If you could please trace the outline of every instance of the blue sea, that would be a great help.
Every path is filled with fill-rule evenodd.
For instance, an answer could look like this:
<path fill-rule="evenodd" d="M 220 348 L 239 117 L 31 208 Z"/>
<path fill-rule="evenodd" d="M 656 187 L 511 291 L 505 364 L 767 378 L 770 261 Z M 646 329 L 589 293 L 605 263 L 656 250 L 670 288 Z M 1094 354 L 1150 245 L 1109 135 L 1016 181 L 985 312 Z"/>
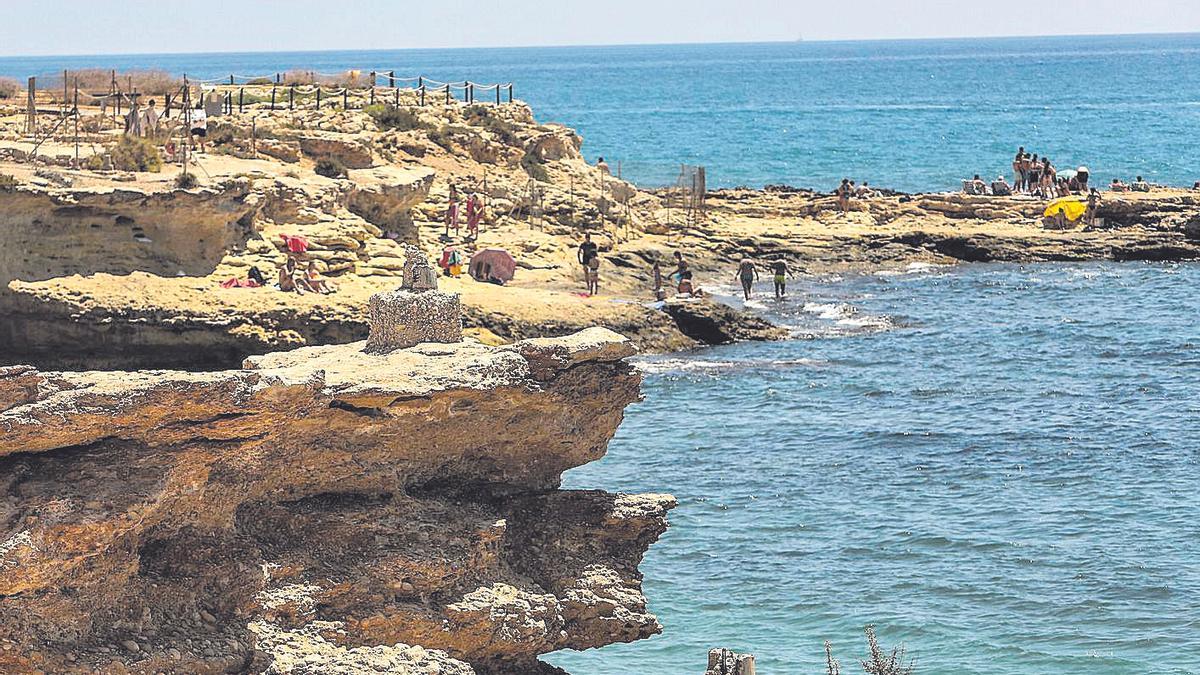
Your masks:
<path fill-rule="evenodd" d="M 961 178 L 1007 172 L 1018 145 L 1047 156 L 1061 169 L 1086 164 L 1101 181 L 1141 174 L 1153 182 L 1189 186 L 1200 179 L 1200 156 L 1191 140 L 1200 128 L 1200 35 L 1146 36 L 541 48 L 472 49 L 11 58 L 0 59 L 0 77 L 53 76 L 68 67 L 159 68 L 196 78 L 268 75 L 293 68 L 330 72 L 352 69 L 397 70 L 397 76 L 426 76 L 439 81 L 514 82 L 516 96 L 529 102 L 541 120 L 565 123 L 583 133 L 587 157 L 603 156 L 626 177 L 649 187 L 674 182 L 681 163 L 705 165 L 711 186 L 786 184 L 830 190 L 845 176 L 904 191 L 931 191 L 958 187 Z"/>
<path fill-rule="evenodd" d="M 903 273 L 805 278 L 782 304 L 756 297 L 750 306 L 796 331 L 792 342 L 732 346 L 643 360 L 646 401 L 631 407 L 606 459 L 567 474 L 568 487 L 671 492 L 681 499 L 670 530 L 645 559 L 645 588 L 666 632 L 646 642 L 549 657 L 579 675 L 689 675 L 703 671 L 707 648 L 721 646 L 756 653 L 762 674 L 824 673 L 822 643 L 830 639 L 848 674 L 863 651 L 862 626 L 875 623 L 884 644 L 906 643 L 924 675 L 1146 675 L 1200 672 L 1200 292 L 1200 266 L 1096 263 L 1086 265 L 915 267 Z M 0 76 L 24 77 L 80 67 L 159 68 L 198 77 L 375 68 L 442 80 L 510 81 L 541 118 L 578 128 L 588 157 L 602 156 L 641 185 L 668 184 L 682 163 L 705 165 L 713 186 L 787 184 L 829 189 L 844 176 L 906 191 L 946 190 L 968 175 L 1006 172 L 1017 145 L 1048 156 L 1061 168 L 1085 163 L 1101 181 L 1141 174 L 1153 181 L 1184 186 L 1200 179 L 1200 35 L 1124 37 L 143 56 L 0 59 Z"/>
<path fill-rule="evenodd" d="M 1155 675 L 1200 673 L 1200 297 L 1200 265 L 1098 263 L 1026 266 L 992 265 L 910 269 L 909 273 L 806 279 L 781 304 L 767 299 L 767 286 L 751 304 L 805 338 L 783 343 L 750 343 L 643 360 L 646 400 L 630 409 L 605 459 L 568 473 L 567 487 L 671 492 L 680 499 L 669 529 L 642 565 L 650 606 L 665 626 L 664 634 L 643 642 L 551 656 L 551 661 L 581 675 L 694 675 L 703 671 L 707 649 L 719 646 L 757 654 L 759 673 L 823 675 L 823 641 L 830 640 L 848 675 L 866 650 L 861 628 L 874 623 L 885 646 L 904 642 L 923 675 Z"/>

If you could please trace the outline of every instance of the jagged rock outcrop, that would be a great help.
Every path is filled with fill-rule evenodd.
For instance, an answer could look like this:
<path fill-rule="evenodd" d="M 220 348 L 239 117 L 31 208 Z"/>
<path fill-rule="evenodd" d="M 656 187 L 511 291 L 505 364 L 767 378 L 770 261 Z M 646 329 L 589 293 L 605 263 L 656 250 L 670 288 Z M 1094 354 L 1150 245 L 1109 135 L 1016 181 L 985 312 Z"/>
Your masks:
<path fill-rule="evenodd" d="M 736 341 L 755 340 L 765 341 L 787 339 L 788 331 L 775 326 L 768 321 L 747 312 L 741 311 L 727 305 L 706 298 L 700 299 L 673 300 L 665 303 L 664 309 L 674 320 L 683 334 L 703 344 L 728 344 Z"/>
<path fill-rule="evenodd" d="M 476 343 L 425 345 L 384 354 L 365 354 L 362 344 L 308 348 L 250 358 L 242 370 L 202 373 L 172 371 L 47 373 L 23 366 L 0 369 L 0 578 L 0 672 L 273 673 L 537 673 L 537 655 L 562 648 L 582 649 L 646 637 L 660 630 L 641 593 L 637 567 L 646 548 L 664 531 L 670 496 L 557 491 L 562 471 L 601 457 L 628 404 L 639 396 L 640 376 L 621 360 L 633 351 L 627 340 L 602 328 L 565 338 L 527 341 L 496 349 Z"/>

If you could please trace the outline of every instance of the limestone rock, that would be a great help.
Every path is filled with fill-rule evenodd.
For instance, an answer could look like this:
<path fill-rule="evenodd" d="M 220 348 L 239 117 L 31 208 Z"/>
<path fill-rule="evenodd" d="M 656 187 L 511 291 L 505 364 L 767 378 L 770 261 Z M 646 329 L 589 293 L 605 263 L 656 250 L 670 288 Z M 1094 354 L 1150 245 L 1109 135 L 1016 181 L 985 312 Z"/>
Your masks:
<path fill-rule="evenodd" d="M 673 498 L 556 490 L 563 471 L 601 457 L 628 404 L 638 398 L 639 374 L 619 359 L 628 349 L 596 333 L 517 349 L 487 347 L 474 341 L 369 354 L 362 343 L 302 349 L 250 358 L 242 370 L 196 373 L 178 371 L 43 373 L 25 367 L 0 370 L 0 594 L 0 672 L 23 672 L 36 651 L 44 672 L 331 673 L 420 672 L 453 674 L 540 672 L 537 655 L 562 648 L 580 649 L 646 637 L 660 630 L 640 590 L 639 564 L 646 548 L 662 533 Z"/>

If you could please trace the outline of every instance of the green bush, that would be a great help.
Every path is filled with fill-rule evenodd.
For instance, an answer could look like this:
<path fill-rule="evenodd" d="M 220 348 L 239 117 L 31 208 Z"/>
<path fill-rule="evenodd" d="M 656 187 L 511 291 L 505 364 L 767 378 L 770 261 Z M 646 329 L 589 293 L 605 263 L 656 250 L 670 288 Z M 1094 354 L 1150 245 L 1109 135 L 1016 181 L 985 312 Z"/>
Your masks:
<path fill-rule="evenodd" d="M 252 86 L 272 85 L 275 81 L 271 78 L 267 77 L 260 77 L 251 79 L 246 82 L 247 85 Z"/>
<path fill-rule="evenodd" d="M 175 180 L 175 186 L 180 189 L 187 190 L 197 187 L 198 181 L 194 173 L 180 173 Z"/>
<path fill-rule="evenodd" d="M 427 136 L 430 141 L 448 151 L 453 151 L 453 134 L 449 126 L 444 126 L 438 128 L 432 129 L 428 132 Z"/>
<path fill-rule="evenodd" d="M 316 164 L 314 171 L 319 175 L 329 178 L 344 178 L 348 176 L 347 168 L 339 161 L 332 158 L 320 159 Z"/>
<path fill-rule="evenodd" d="M 415 112 L 389 104 L 377 104 L 366 107 L 365 111 L 372 117 L 381 130 L 391 130 L 408 131 L 420 129 L 429 129 L 433 126 L 420 119 Z"/>
<path fill-rule="evenodd" d="M 118 171 L 159 172 L 163 166 L 163 161 L 156 145 L 150 140 L 126 135 L 122 137 L 120 141 L 109 153 L 112 159 L 113 168 Z"/>
<path fill-rule="evenodd" d="M 0 191 L 7 192 L 15 191 L 19 183 L 13 175 L 0 173 Z"/>
<path fill-rule="evenodd" d="M 517 127 L 508 121 L 498 118 L 494 113 L 493 109 L 482 105 L 473 105 L 466 108 L 464 112 L 464 119 L 469 125 L 481 127 L 493 133 L 503 143 L 507 145 L 521 145 L 521 140 L 517 133 Z"/>
<path fill-rule="evenodd" d="M 540 182 L 550 182 L 550 177 L 541 158 L 535 153 L 531 151 L 527 151 L 520 161 L 520 165 L 531 177 Z"/>

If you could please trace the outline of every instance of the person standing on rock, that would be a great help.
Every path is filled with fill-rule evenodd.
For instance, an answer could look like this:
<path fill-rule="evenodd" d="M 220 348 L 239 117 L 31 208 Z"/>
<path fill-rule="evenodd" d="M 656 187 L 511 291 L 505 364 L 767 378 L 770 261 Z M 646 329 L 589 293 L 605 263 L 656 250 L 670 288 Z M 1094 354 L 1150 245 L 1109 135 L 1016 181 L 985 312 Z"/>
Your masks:
<path fill-rule="evenodd" d="M 745 257 L 739 265 L 737 275 L 740 281 L 744 294 L 744 300 L 750 300 L 752 293 L 752 288 L 754 281 L 758 279 L 759 275 L 756 267 L 751 259 Z"/>
<path fill-rule="evenodd" d="M 773 274 L 773 279 L 776 300 L 782 300 L 786 295 L 786 282 L 790 272 L 785 261 L 781 259 L 771 263 L 771 267 Z"/>
<path fill-rule="evenodd" d="M 466 214 L 468 229 L 468 237 L 473 241 L 478 238 L 479 230 L 479 225 L 483 218 L 483 206 L 478 194 L 473 192 L 468 198 L 466 205 Z"/>
<path fill-rule="evenodd" d="M 449 240 L 451 227 L 457 237 L 459 233 L 459 197 L 457 187 L 451 182 L 449 189 L 448 202 L 448 206 L 445 218 L 445 229 L 444 238 Z"/>
<path fill-rule="evenodd" d="M 847 215 L 849 210 L 849 202 L 853 188 L 849 179 L 845 177 L 835 192 L 838 199 L 838 204 L 842 215 Z"/>
<path fill-rule="evenodd" d="M 661 301 L 665 299 L 666 295 L 663 282 L 663 276 L 660 261 L 656 258 L 653 263 L 652 268 L 654 295 L 657 301 Z"/>
<path fill-rule="evenodd" d="M 591 263 L 593 259 L 598 259 L 598 246 L 592 241 L 590 233 L 585 233 L 584 240 L 579 246 L 577 252 L 577 258 L 583 269 L 585 276 L 585 283 L 587 283 L 590 294 L 591 290 Z"/>
<path fill-rule="evenodd" d="M 609 166 L 603 157 L 599 157 L 596 166 L 597 168 L 603 176 L 607 176 L 611 175 L 611 171 Z"/>

